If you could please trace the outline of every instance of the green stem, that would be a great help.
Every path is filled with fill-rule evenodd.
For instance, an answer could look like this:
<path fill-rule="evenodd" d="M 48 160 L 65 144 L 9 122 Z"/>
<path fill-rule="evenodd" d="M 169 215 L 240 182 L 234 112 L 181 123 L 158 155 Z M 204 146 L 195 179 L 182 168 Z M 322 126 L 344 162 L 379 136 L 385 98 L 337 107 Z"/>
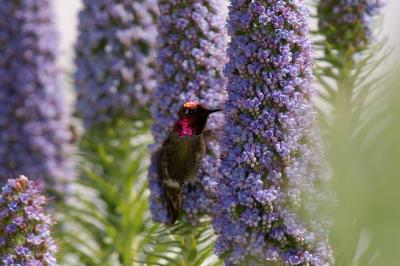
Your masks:
<path fill-rule="evenodd" d="M 352 128 L 351 121 L 352 123 L 352 103 L 355 81 L 352 76 L 352 72 L 353 64 L 352 60 L 344 59 L 343 67 L 339 69 L 338 80 L 336 81 L 337 85 L 337 91 L 336 98 L 334 104 L 334 110 L 336 111 L 335 118 L 333 125 L 333 129 L 331 138 L 333 139 L 337 138 L 339 146 L 345 147 L 351 142 Z"/>
<path fill-rule="evenodd" d="M 352 58 L 347 55 L 342 55 L 342 66 L 337 69 L 338 73 L 336 82 L 337 88 L 335 99 L 333 103 L 335 114 L 331 130 L 330 143 L 331 146 L 329 151 L 330 161 L 334 170 L 333 184 L 335 187 L 340 206 L 336 211 L 334 227 L 331 235 L 333 243 L 337 250 L 338 257 L 340 261 L 336 261 L 337 265 L 344 265 L 352 262 L 357 246 L 358 238 L 353 237 L 361 235 L 361 230 L 358 225 L 357 214 L 357 208 L 358 204 L 354 199 L 355 194 L 360 187 L 356 178 L 358 175 L 354 170 L 358 160 L 352 156 L 356 153 L 352 136 L 356 126 L 352 124 L 354 122 L 353 115 L 353 100 L 355 88 L 356 77 L 354 77 L 352 72 L 354 65 Z"/>

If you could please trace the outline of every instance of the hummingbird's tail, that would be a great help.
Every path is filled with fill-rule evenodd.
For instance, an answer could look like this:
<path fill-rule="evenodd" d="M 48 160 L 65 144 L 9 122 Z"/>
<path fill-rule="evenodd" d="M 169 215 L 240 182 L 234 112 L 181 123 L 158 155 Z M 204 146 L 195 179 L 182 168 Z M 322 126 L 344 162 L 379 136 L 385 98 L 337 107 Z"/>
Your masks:
<path fill-rule="evenodd" d="M 182 199 L 182 195 L 181 186 L 178 182 L 170 180 L 166 180 L 163 182 L 163 186 L 165 191 L 167 206 L 168 213 L 170 218 L 170 221 L 171 225 L 174 225 L 179 216 L 181 205 Z"/>

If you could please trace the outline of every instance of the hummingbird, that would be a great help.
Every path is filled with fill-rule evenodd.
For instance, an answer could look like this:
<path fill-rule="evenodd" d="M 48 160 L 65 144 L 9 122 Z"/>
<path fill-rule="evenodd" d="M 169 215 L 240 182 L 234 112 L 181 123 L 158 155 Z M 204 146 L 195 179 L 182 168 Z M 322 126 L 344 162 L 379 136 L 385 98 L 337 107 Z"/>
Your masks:
<path fill-rule="evenodd" d="M 210 114 L 220 111 L 222 109 L 208 109 L 193 100 L 185 103 L 178 112 L 178 118 L 169 134 L 163 142 L 161 147 L 155 153 L 153 158 L 156 164 L 158 177 L 163 187 L 169 216 L 171 225 L 175 224 L 180 212 L 182 197 L 182 186 L 186 183 L 195 180 L 198 171 L 206 152 L 206 143 L 205 139 L 210 130 L 205 130 L 208 118 Z"/>

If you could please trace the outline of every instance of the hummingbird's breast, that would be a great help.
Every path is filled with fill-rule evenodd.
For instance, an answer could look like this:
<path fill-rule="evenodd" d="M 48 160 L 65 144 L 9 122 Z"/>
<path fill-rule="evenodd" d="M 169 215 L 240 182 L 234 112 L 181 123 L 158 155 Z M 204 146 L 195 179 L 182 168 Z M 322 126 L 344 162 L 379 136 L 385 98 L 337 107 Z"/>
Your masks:
<path fill-rule="evenodd" d="M 204 157 L 206 151 L 206 147 L 203 136 L 200 134 L 193 136 L 183 136 L 185 137 L 175 136 L 172 138 L 170 143 L 172 152 L 168 157 L 169 162 L 168 165 L 168 170 L 172 178 L 181 183 L 196 179 L 198 170 L 201 164 Z"/>

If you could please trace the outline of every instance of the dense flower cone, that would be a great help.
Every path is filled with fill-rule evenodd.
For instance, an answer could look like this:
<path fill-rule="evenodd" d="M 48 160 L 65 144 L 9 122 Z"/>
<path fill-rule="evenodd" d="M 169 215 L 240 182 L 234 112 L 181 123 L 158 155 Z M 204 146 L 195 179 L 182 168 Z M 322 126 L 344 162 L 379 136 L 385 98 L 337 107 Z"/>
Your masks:
<path fill-rule="evenodd" d="M 34 183 L 24 176 L 14 179 L 9 179 L 7 183 L 2 189 L 0 196 L 0 264 L 6 266 L 18 265 L 37 266 L 56 266 L 55 254 L 57 249 L 54 241 L 50 235 L 50 230 L 53 223 L 52 217 L 45 212 L 45 209 L 47 201 L 45 197 L 41 195 L 37 187 Z"/>
<path fill-rule="evenodd" d="M 310 87 L 312 63 L 311 46 L 308 38 L 307 11 L 303 1 L 284 0 L 252 1 L 232 0 L 230 8 L 228 26 L 231 42 L 228 49 L 229 62 L 226 68 L 226 74 L 228 78 L 228 99 L 225 106 L 226 123 L 221 146 L 222 160 L 220 170 L 221 175 L 217 181 L 217 193 L 218 199 L 215 208 L 214 229 L 218 236 L 215 252 L 229 265 L 265 265 L 273 260 L 286 265 L 330 265 L 330 249 L 327 243 L 327 232 L 318 213 L 317 199 L 323 197 L 318 188 L 329 176 L 323 172 L 320 152 L 316 153 L 319 143 L 318 133 L 314 128 L 314 113 L 311 98 L 313 91 Z"/>
<path fill-rule="evenodd" d="M 198 101 L 206 107 L 220 107 L 225 95 L 224 80 L 222 70 L 225 60 L 225 43 L 224 24 L 222 12 L 222 1 L 214 0 L 198 0 L 192 1 L 186 0 L 168 1 L 159 1 L 160 15 L 159 28 L 160 40 L 160 48 L 158 62 L 159 76 L 159 85 L 152 100 L 152 114 L 154 121 L 152 132 L 156 142 L 153 148 L 159 147 L 170 131 L 177 117 L 177 113 L 185 101 Z M 189 221 L 195 223 L 200 214 L 210 211 L 210 199 L 207 195 L 215 190 L 213 178 L 217 172 L 218 160 L 212 155 L 208 155 L 199 174 L 199 181 L 184 188 L 183 208 Z M 153 216 L 156 220 L 166 222 L 168 218 L 161 185 L 157 178 L 155 164 L 150 168 L 149 181 L 151 193 L 150 203 Z M 210 128 L 217 128 L 221 126 L 222 118 L 219 114 L 209 118 L 208 124 Z M 218 146 L 214 144 L 214 154 L 218 154 Z"/>
<path fill-rule="evenodd" d="M 17 0 L 15 1 L 1 1 L 0 6 L 0 46 L 2 50 L 0 60 L 0 182 L 5 180 L 11 175 L 28 174 L 34 179 L 45 177 L 47 185 L 60 184 L 61 179 L 73 177 L 72 164 L 67 158 L 73 149 L 70 143 L 71 135 L 68 129 L 70 122 L 63 92 L 58 83 L 56 63 L 57 43 L 57 37 L 54 31 L 53 18 L 50 0 Z"/>
<path fill-rule="evenodd" d="M 80 14 L 79 30 L 80 34 L 76 48 L 76 57 L 77 71 L 75 77 L 78 96 L 77 110 L 84 118 L 85 125 L 90 126 L 95 123 L 102 122 L 107 122 L 118 116 L 131 117 L 137 113 L 138 109 L 147 105 L 149 101 L 150 94 L 155 85 L 154 70 L 156 54 L 155 49 L 157 35 L 156 20 L 158 15 L 157 0 L 118 1 L 114 0 L 107 1 L 89 0 L 83 0 L 84 7 Z"/>
<path fill-rule="evenodd" d="M 345 51 L 358 52 L 366 48 L 372 36 L 371 24 L 374 16 L 378 14 L 380 10 L 384 5 L 385 1 L 383 0 L 320 0 L 318 6 L 319 26 L 320 32 L 324 35 L 331 48 Z"/>

